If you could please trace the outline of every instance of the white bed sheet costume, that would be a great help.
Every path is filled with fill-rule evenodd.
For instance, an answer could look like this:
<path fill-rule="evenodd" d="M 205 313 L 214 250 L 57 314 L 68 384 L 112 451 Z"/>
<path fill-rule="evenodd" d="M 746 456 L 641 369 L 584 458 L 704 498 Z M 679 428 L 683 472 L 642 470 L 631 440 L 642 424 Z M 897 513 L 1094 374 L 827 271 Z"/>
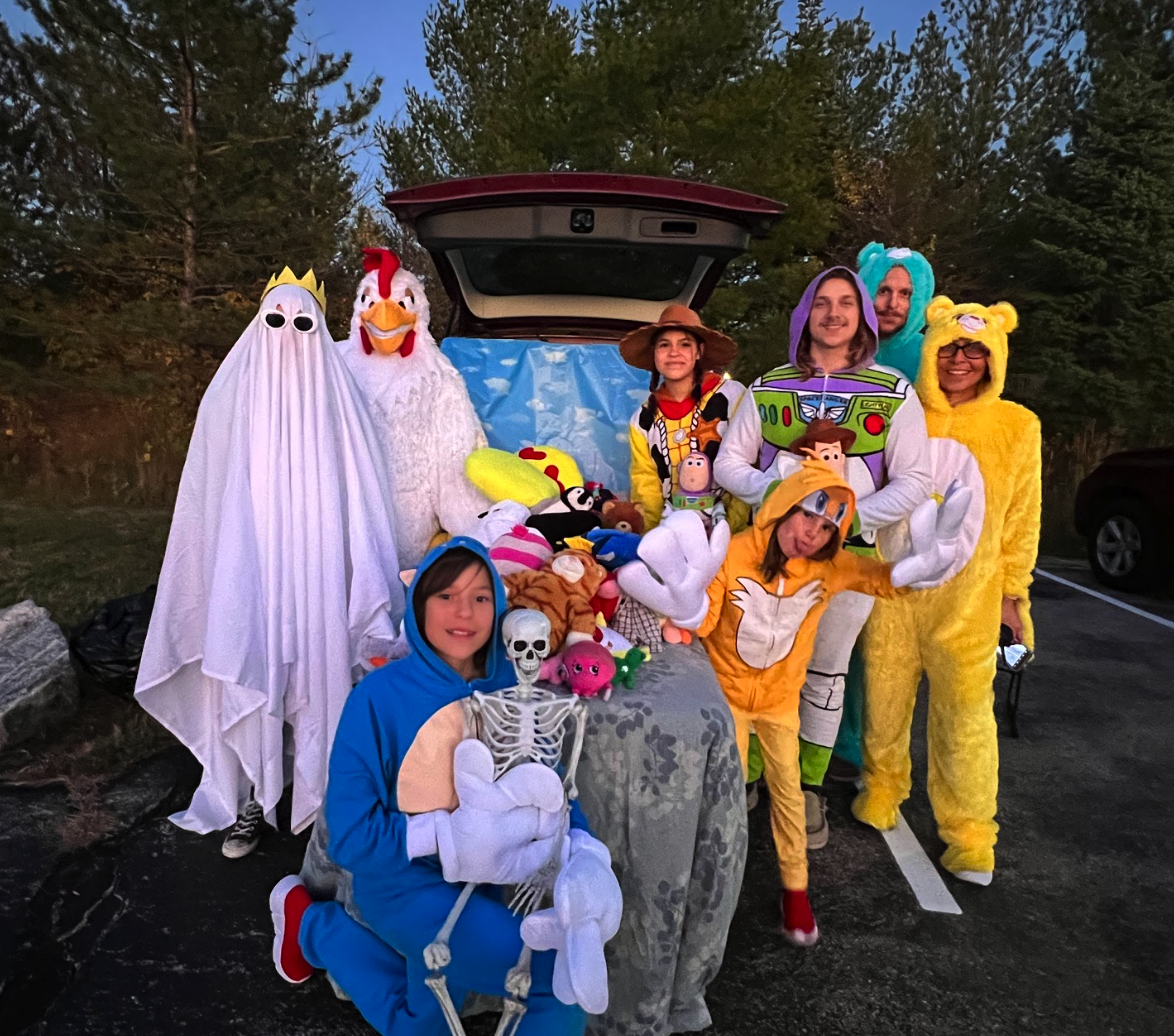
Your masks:
<path fill-rule="evenodd" d="M 271 825 L 288 776 L 285 755 L 292 749 L 292 829 L 297 833 L 312 822 L 324 798 L 329 752 L 341 711 L 362 664 L 373 656 L 394 654 L 395 627 L 403 613 L 404 598 L 390 516 L 392 493 L 378 440 L 358 390 L 325 326 L 324 293 L 311 272 L 299 281 L 287 269 L 267 287 L 260 309 L 215 374 L 202 400 L 183 473 L 136 689 L 136 700 L 192 751 L 205 770 L 189 807 L 171 818 L 178 826 L 200 833 L 229 828 L 252 793 Z"/>

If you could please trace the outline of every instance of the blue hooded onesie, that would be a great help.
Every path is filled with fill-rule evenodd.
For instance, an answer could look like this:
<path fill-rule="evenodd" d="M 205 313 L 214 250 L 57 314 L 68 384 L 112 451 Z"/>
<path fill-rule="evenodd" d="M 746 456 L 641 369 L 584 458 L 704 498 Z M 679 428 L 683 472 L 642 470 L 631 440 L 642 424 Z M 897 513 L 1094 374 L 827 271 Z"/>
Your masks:
<path fill-rule="evenodd" d="M 462 703 L 475 689 L 489 692 L 513 685 L 517 681 L 498 632 L 490 640 L 484 677 L 466 682 L 435 654 L 416 623 L 412 599 L 421 574 L 452 548 L 464 547 L 483 559 L 493 579 L 498 631 L 506 608 L 506 593 L 483 544 L 458 536 L 430 552 L 421 563 L 409 591 L 403 627 L 412 652 L 367 676 L 352 692 L 344 708 L 332 748 L 325 808 L 331 859 L 353 875 L 354 901 L 366 927 L 351 918 L 338 902 L 316 902 L 306 910 L 299 932 L 300 947 L 311 966 L 326 969 L 374 1028 L 387 1036 L 435 1036 L 447 1030 L 436 998 L 425 984 L 424 948 L 435 938 L 462 888 L 444 880 L 438 856 L 407 859 L 408 814 L 457 806 L 452 784 L 452 751 L 463 736 Z M 520 921 L 494 895 L 494 887 L 481 887 L 471 898 L 451 936 L 452 961 L 445 972 L 453 1002 L 459 1006 L 469 991 L 505 996 L 504 980 L 521 952 Z M 583 1033 L 587 1017 L 579 1007 L 563 1005 L 551 994 L 554 952 L 534 953 L 528 1010 L 517 1031 L 520 1036 L 569 1036 Z M 572 804 L 571 826 L 585 827 L 581 812 Z"/>
<path fill-rule="evenodd" d="M 932 267 L 921 253 L 905 248 L 886 248 L 883 244 L 873 241 L 859 251 L 857 259 L 860 280 L 864 283 L 870 297 L 874 301 L 881 282 L 892 267 L 901 266 L 909 273 L 912 284 L 912 295 L 908 319 L 903 327 L 893 335 L 880 340 L 875 359 L 875 363 L 898 370 L 911 384 L 916 382 L 920 363 L 926 308 L 934 295 L 935 282 Z"/>

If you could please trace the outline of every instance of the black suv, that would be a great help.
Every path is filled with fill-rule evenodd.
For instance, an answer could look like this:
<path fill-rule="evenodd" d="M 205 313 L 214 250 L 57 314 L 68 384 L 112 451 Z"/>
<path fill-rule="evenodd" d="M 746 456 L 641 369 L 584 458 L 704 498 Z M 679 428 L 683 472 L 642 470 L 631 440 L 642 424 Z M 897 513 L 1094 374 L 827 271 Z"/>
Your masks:
<path fill-rule="evenodd" d="M 1089 563 L 1096 577 L 1103 585 L 1120 590 L 1149 590 L 1169 581 L 1174 571 L 1174 448 L 1156 448 L 1121 452 L 1107 457 L 1077 488 L 1074 517 L 1076 529 L 1086 540 Z"/>

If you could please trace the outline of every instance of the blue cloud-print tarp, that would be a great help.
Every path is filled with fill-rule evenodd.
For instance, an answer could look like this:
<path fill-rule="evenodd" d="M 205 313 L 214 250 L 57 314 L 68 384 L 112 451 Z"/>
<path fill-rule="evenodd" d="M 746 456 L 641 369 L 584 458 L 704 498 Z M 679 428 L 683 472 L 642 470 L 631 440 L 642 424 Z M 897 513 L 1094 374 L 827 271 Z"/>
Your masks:
<path fill-rule="evenodd" d="M 442 350 L 460 371 L 491 446 L 514 453 L 525 446 L 548 445 L 562 449 L 576 459 L 586 479 L 600 482 L 623 496 L 629 491 L 629 465 L 628 424 L 635 409 L 648 395 L 648 374 L 625 365 L 615 344 L 585 344 L 561 345 L 529 340 L 449 338 L 442 343 Z"/>

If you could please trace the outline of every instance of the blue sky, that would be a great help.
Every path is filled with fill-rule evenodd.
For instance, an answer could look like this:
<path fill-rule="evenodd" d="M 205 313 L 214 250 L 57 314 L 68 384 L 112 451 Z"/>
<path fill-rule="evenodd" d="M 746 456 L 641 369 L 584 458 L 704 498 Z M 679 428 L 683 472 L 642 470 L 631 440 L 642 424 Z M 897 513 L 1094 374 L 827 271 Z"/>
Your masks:
<path fill-rule="evenodd" d="M 391 121 L 402 104 L 405 83 L 428 89 L 432 84 L 425 62 L 423 20 L 434 0 L 301 0 L 299 31 L 306 38 L 313 40 L 321 51 L 352 51 L 351 78 L 357 82 L 377 73 L 384 77 L 384 96 L 378 114 Z M 885 36 L 896 30 L 900 43 L 908 45 L 923 14 L 938 5 L 930 0 L 874 0 L 866 4 L 844 0 L 825 0 L 825 9 L 831 14 L 851 18 L 862 8 L 878 36 Z M 795 0 L 783 0 L 783 20 L 793 23 L 797 7 Z M 577 6 L 574 0 L 563 0 L 564 5 Z M 0 0 L 6 7 L 11 1 Z"/>
<path fill-rule="evenodd" d="M 353 56 L 349 79 L 358 83 L 378 74 L 384 77 L 383 97 L 377 115 L 393 121 L 402 104 L 405 83 L 428 89 L 432 85 L 425 63 L 423 19 L 433 0 L 300 0 L 298 35 L 321 50 L 338 53 L 349 50 Z M 901 43 L 908 44 L 922 16 L 937 4 L 929 0 L 873 0 L 865 4 L 841 0 L 824 0 L 828 13 L 850 17 L 863 6 L 866 16 L 881 37 L 895 30 Z M 11 0 L 0 0 L 0 12 L 14 34 L 32 30 L 36 23 Z M 795 0 L 784 0 L 783 15 L 786 22 L 793 22 L 797 5 Z M 562 0 L 573 5 L 576 0 Z"/>

